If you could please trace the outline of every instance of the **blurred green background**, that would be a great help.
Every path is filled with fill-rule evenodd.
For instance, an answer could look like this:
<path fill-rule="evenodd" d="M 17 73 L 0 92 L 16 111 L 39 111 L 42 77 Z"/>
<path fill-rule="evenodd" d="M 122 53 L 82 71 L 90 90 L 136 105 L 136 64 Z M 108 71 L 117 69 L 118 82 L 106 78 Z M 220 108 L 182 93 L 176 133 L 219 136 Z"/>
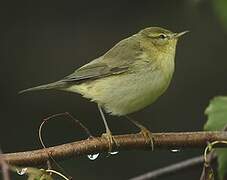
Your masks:
<path fill-rule="evenodd" d="M 140 121 L 154 132 L 181 131 L 191 131 L 202 130 L 205 122 L 204 110 L 214 95 L 227 95 L 227 86 L 226 82 L 227 73 L 226 42 L 227 38 L 226 25 L 226 0 L 211 1 L 207 0 L 162 0 L 156 1 L 152 0 L 132 1 L 97 1 L 50 1 L 43 3 L 36 1 L 8 1 L 1 4 L 0 10 L 1 26 L 0 31 L 1 65 L 1 79 L 0 110 L 1 114 L 0 135 L 0 145 L 3 152 L 14 152 L 41 148 L 38 138 L 38 127 L 44 118 L 53 114 L 67 111 L 84 123 L 94 135 L 100 135 L 105 130 L 96 105 L 76 94 L 55 91 L 37 92 L 20 95 L 16 94 L 19 90 L 45 83 L 55 81 L 71 73 L 77 68 L 104 53 L 119 41 L 131 35 L 148 26 L 160 26 L 178 32 L 185 30 L 191 31 L 183 37 L 178 44 L 176 56 L 176 71 L 170 87 L 167 91 L 157 102 L 143 110 L 130 116 Z M 144 151 L 128 151 L 107 157 L 106 154 L 101 154 L 97 160 L 91 162 L 86 156 L 65 161 L 60 163 L 71 176 L 75 179 L 91 180 L 96 179 L 126 179 L 202 153 L 201 149 L 185 149 L 173 154 L 170 150 Z M 84 132 L 62 117 L 51 121 L 44 127 L 44 142 L 49 146 L 86 138 Z M 110 128 L 114 134 L 133 132 L 137 130 L 124 118 L 107 116 Z M 161 179 L 165 180 L 188 179 L 198 179 L 202 170 L 202 166 Z M 15 175 L 13 179 L 26 179 Z"/>

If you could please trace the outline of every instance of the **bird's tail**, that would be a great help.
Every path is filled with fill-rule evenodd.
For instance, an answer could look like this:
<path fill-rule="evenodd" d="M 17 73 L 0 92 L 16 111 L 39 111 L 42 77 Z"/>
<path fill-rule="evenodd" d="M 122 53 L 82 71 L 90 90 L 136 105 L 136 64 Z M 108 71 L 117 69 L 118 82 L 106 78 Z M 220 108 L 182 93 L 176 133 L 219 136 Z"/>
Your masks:
<path fill-rule="evenodd" d="M 66 83 L 62 81 L 58 81 L 56 82 L 51 83 L 43 85 L 42 85 L 35 87 L 30 88 L 23 90 L 19 91 L 18 93 L 20 94 L 31 91 L 45 90 L 50 89 L 61 89 L 65 87 Z"/>

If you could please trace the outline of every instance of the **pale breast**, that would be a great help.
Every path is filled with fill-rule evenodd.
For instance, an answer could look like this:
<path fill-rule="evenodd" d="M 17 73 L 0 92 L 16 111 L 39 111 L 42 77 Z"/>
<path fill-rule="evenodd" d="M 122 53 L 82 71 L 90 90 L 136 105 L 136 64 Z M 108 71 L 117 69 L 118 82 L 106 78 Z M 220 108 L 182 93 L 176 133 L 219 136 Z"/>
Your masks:
<path fill-rule="evenodd" d="M 85 83 L 75 87 L 79 93 L 81 93 L 84 97 L 88 98 L 104 107 L 106 111 L 114 115 L 119 115 L 119 116 L 128 114 L 139 110 L 154 102 L 165 90 L 168 87 L 170 79 L 167 79 L 163 76 L 161 71 L 153 71 L 155 72 L 143 73 L 129 74 L 125 74 L 114 76 L 112 76 L 93 81 L 89 83 Z"/>

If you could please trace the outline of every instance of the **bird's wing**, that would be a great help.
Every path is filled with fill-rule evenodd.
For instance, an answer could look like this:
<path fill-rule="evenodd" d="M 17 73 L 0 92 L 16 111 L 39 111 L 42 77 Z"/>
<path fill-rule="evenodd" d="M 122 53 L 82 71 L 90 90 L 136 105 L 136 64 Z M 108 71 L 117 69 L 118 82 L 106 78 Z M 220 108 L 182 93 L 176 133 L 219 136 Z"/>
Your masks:
<path fill-rule="evenodd" d="M 61 80 L 61 81 L 68 82 L 79 82 L 82 80 L 96 79 L 112 75 L 117 74 L 123 73 L 128 71 L 130 67 L 130 65 L 134 63 L 138 57 L 142 52 L 139 42 L 135 37 L 131 37 L 121 41 L 117 44 L 105 54 L 102 56 L 94 60 L 78 69 L 73 73 Z"/>
<path fill-rule="evenodd" d="M 112 68 L 108 66 L 104 63 L 93 63 L 95 64 L 90 64 L 82 67 L 77 70 L 73 73 L 63 79 L 62 81 L 69 82 L 84 80 L 100 78 L 102 77 L 109 76 L 109 75 L 122 73 L 126 71 L 127 71 L 128 67 L 120 67 Z"/>

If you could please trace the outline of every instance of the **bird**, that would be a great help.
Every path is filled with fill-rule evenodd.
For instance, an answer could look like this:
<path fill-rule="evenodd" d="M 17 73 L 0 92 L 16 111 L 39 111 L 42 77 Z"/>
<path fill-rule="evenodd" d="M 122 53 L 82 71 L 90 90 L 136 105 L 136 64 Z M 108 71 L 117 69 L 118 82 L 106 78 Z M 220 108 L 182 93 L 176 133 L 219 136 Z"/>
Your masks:
<path fill-rule="evenodd" d="M 97 103 L 106 131 L 104 135 L 108 139 L 110 150 L 111 151 L 114 140 L 111 132 L 106 120 L 103 110 L 107 113 L 116 116 L 125 116 L 138 111 L 155 102 L 167 89 L 171 81 L 174 72 L 175 66 L 174 66 L 176 47 L 179 37 L 180 37 L 189 31 L 185 31 L 176 33 L 161 27 L 148 27 L 141 30 L 135 34 L 120 41 L 104 54 L 77 69 L 71 74 L 55 82 L 23 90 L 18 93 L 24 93 L 29 91 L 44 90 L 48 90 L 52 89 L 66 91 L 80 94 L 91 101 Z M 142 132 L 150 137 L 152 146 L 153 147 L 152 137 L 149 131 L 137 122 L 133 123 L 140 127 Z"/>

